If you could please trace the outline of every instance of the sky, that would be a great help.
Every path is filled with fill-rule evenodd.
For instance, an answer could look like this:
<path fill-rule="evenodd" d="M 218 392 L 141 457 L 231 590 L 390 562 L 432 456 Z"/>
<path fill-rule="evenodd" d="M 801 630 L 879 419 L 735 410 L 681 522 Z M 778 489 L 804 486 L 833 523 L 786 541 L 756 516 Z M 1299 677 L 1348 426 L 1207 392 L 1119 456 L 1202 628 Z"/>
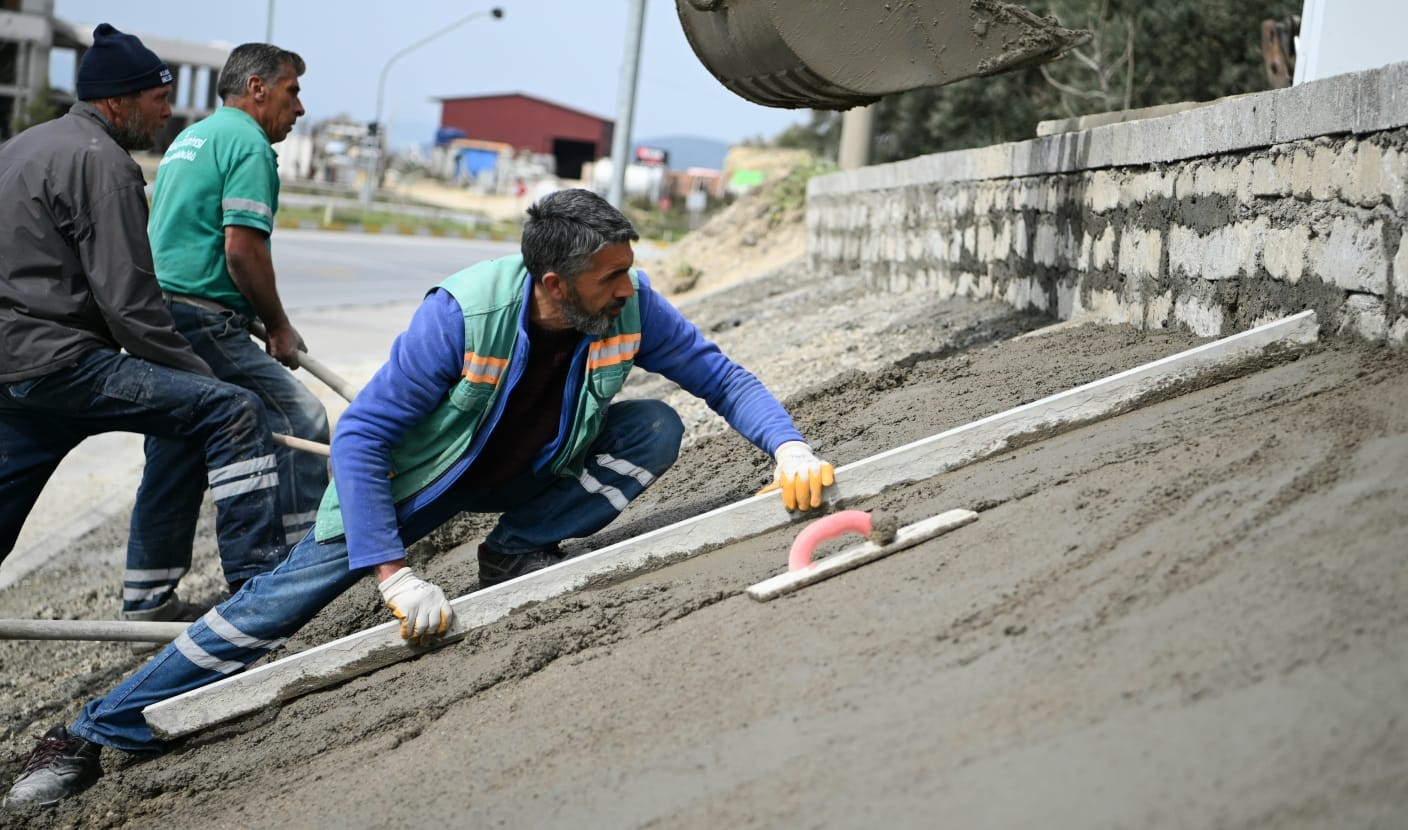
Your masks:
<path fill-rule="evenodd" d="M 343 114 L 368 122 L 374 117 L 379 76 L 390 58 L 397 52 L 473 13 L 486 12 L 394 60 L 387 75 L 382 117 L 393 147 L 429 143 L 439 122 L 439 104 L 433 98 L 520 92 L 618 121 L 621 75 L 628 28 L 630 0 L 397 0 L 383 4 L 348 0 L 122 0 L 55 0 L 55 16 L 74 24 L 110 23 L 122 31 L 229 45 L 268 39 L 269 7 L 273 8 L 272 42 L 303 56 L 309 68 L 301 80 L 306 115 L 298 126 Z M 679 23 L 673 0 L 647 0 L 632 142 L 664 137 L 694 136 L 732 143 L 755 137 L 772 138 L 791 124 L 806 121 L 807 111 L 767 108 L 747 102 L 722 86 L 695 57 Z M 55 63 L 55 82 L 71 76 L 71 64 Z M 494 4 L 504 8 L 504 17 L 495 21 L 486 13 Z"/>

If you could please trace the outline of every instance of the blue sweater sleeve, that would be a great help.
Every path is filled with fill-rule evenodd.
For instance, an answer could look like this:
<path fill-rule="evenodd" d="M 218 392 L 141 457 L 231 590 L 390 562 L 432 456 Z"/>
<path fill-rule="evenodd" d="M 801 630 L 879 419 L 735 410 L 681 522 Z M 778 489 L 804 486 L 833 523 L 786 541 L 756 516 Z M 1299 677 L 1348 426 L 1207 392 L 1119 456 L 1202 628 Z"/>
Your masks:
<path fill-rule="evenodd" d="M 408 329 L 395 340 L 388 360 L 354 399 L 338 421 L 331 447 L 333 474 L 339 495 L 351 569 L 364 568 L 405 557 L 388 473 L 392 468 L 390 453 L 407 431 L 429 415 L 441 402 L 461 374 L 464 354 L 464 323 L 458 304 L 449 293 L 435 288 L 414 313 Z"/>
<path fill-rule="evenodd" d="M 781 404 L 752 373 L 730 359 L 662 296 L 653 290 L 647 277 L 641 271 L 639 293 L 641 313 L 641 342 L 636 362 L 641 368 L 661 374 L 702 400 L 729 423 L 731 427 L 764 452 L 771 454 L 784 442 L 804 439 Z"/>

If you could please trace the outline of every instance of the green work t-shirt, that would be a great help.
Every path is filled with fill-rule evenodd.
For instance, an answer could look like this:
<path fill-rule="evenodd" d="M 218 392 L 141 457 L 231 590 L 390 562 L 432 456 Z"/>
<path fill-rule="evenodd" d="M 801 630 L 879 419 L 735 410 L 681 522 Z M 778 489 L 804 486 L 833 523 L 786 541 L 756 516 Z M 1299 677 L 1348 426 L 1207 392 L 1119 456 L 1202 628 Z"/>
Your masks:
<path fill-rule="evenodd" d="M 258 229 L 270 235 L 278 203 L 277 156 L 259 124 L 244 110 L 222 106 L 208 117 L 184 129 L 166 151 L 157 171 L 148 230 L 157 278 L 163 290 L 209 299 L 252 316 L 253 310 L 228 275 L 223 229 L 234 224 Z"/>

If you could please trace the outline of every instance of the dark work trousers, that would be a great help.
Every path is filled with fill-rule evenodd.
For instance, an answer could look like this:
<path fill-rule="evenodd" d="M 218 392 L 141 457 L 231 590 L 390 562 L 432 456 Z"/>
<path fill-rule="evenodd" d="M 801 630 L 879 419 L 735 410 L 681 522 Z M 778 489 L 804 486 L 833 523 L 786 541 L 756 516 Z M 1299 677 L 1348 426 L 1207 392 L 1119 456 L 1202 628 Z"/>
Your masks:
<path fill-rule="evenodd" d="M 190 565 L 191 549 L 205 487 L 206 472 L 202 457 L 191 442 L 149 435 L 145 447 L 147 463 L 138 498 L 153 509 L 134 512 L 129 533 L 127 576 L 124 582 L 124 611 L 153 608 L 168 598 Z M 248 333 L 249 319 L 232 310 L 215 310 L 172 299 L 167 302 L 178 330 L 219 378 L 256 394 L 271 431 L 328 444 L 330 432 L 326 411 L 315 395 L 288 369 L 271 357 Z M 274 448 L 278 472 L 281 539 L 288 549 L 311 528 L 328 481 L 326 457 L 280 446 Z"/>
<path fill-rule="evenodd" d="M 109 349 L 96 349 L 83 355 L 76 364 L 35 378 L 0 384 L 0 560 L 14 548 L 21 527 L 50 476 L 65 456 L 89 435 L 118 431 L 155 435 L 187 442 L 204 462 L 217 513 L 215 528 L 226 580 L 237 583 L 274 568 L 286 552 L 277 505 L 278 479 L 270 432 L 255 394 L 215 379 L 150 363 Z M 139 495 L 134 513 L 158 509 Z"/>

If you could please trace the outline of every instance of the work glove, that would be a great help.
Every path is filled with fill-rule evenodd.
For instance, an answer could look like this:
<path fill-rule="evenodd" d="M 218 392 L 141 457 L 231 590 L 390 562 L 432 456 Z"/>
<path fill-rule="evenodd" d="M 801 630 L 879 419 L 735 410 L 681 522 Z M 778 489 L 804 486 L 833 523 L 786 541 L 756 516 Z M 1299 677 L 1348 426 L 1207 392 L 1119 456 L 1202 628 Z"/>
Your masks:
<path fill-rule="evenodd" d="M 799 441 L 788 441 L 779 446 L 773 455 L 777 463 L 774 483 L 764 490 L 780 489 L 784 506 L 787 511 L 815 509 L 822 505 L 822 488 L 834 484 L 834 470 L 833 465 L 818 458 L 806 443 Z"/>
<path fill-rule="evenodd" d="M 443 592 L 439 587 L 416 576 L 409 567 L 403 567 L 394 574 L 377 584 L 385 602 L 394 615 L 401 620 L 401 637 L 413 641 L 426 646 L 438 635 L 446 633 L 455 615 Z"/>

